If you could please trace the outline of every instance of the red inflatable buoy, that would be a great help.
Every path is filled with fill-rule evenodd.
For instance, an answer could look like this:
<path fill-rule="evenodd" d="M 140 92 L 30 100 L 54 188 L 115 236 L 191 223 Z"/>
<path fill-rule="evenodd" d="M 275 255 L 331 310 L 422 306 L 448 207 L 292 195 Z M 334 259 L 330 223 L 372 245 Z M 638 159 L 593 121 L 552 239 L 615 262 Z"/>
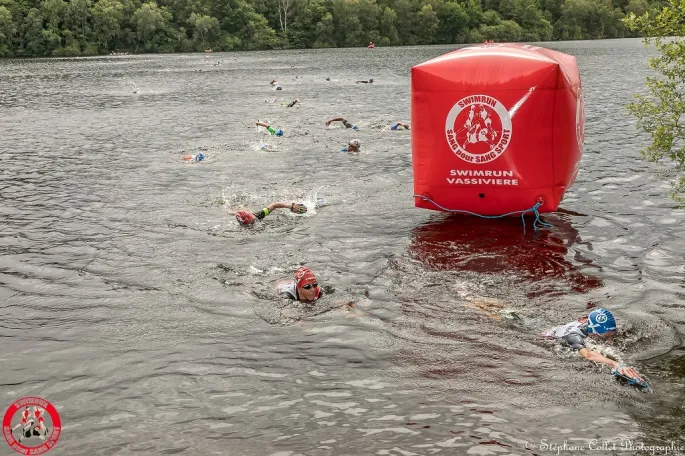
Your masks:
<path fill-rule="evenodd" d="M 579 167 L 584 139 L 584 109 L 580 77 L 575 57 L 536 46 L 498 43 L 465 47 L 413 67 L 411 73 L 412 148 L 415 206 L 430 209 L 467 211 L 483 215 L 499 215 L 528 209 L 539 203 L 538 212 L 555 212 L 565 193 L 575 180 Z"/>

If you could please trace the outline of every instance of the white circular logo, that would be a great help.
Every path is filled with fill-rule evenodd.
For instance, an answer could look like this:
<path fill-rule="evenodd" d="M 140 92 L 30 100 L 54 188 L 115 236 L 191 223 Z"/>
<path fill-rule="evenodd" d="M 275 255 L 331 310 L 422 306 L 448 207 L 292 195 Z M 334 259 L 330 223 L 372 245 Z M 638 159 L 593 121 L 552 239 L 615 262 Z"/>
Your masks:
<path fill-rule="evenodd" d="M 446 119 L 445 129 L 447 141 L 451 149 L 458 157 L 467 162 L 479 164 L 491 162 L 503 154 L 511 141 L 512 129 L 511 117 L 504 105 L 494 98 L 486 95 L 472 95 L 459 100 L 450 110 Z"/>
<path fill-rule="evenodd" d="M 596 317 L 596 321 L 599 323 L 606 323 L 608 318 L 607 319 L 607 315 L 604 313 L 599 313 Z"/>

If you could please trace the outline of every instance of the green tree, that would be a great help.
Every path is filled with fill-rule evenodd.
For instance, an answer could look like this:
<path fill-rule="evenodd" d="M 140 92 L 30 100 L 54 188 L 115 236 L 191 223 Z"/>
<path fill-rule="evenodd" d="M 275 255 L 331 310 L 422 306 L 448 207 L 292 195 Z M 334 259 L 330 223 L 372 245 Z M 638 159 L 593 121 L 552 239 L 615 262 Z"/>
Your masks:
<path fill-rule="evenodd" d="M 326 8 L 323 0 L 308 0 L 302 4 L 299 13 L 294 19 L 289 31 L 289 40 L 292 45 L 299 48 L 308 47 L 312 47 L 316 41 L 316 31 L 317 25 L 322 19 L 326 13 Z"/>
<path fill-rule="evenodd" d="M 203 49 L 206 45 L 207 39 L 214 38 L 220 30 L 220 23 L 216 18 L 205 15 L 199 15 L 195 13 L 192 13 L 188 22 L 193 26 L 195 42 Z"/>
<path fill-rule="evenodd" d="M 645 45 L 654 44 L 660 55 L 650 59 L 649 66 L 656 71 L 657 75 L 648 77 L 646 81 L 648 95 L 635 95 L 636 100 L 628 106 L 629 111 L 637 118 L 637 127 L 651 135 L 651 144 L 642 150 L 643 156 L 649 160 L 657 162 L 663 159 L 668 159 L 674 164 L 677 174 L 672 182 L 673 192 L 669 195 L 681 206 L 685 206 L 685 129 L 685 49 L 685 0 L 669 0 L 668 4 L 656 16 L 646 13 L 639 17 L 634 14 L 627 16 L 624 21 L 630 28 L 638 31 L 645 36 Z"/>
<path fill-rule="evenodd" d="M 551 39 L 553 30 L 552 24 L 545 18 L 543 12 L 539 8 L 536 0 L 522 0 L 520 4 L 520 8 L 516 17 L 516 22 L 523 28 L 522 41 L 546 41 Z"/>
<path fill-rule="evenodd" d="M 565 0 L 538 0 L 539 7 L 543 12 L 543 14 L 548 21 L 553 24 L 560 18 L 561 14 L 561 7 Z"/>
<path fill-rule="evenodd" d="M 333 17 L 331 13 L 327 12 L 324 16 L 319 22 L 316 27 L 316 40 L 313 46 L 317 48 L 334 47 L 335 45 L 333 38 L 335 29 Z"/>
<path fill-rule="evenodd" d="M 414 45 L 419 44 L 419 39 L 415 34 L 414 21 L 417 10 L 413 4 L 408 0 L 394 0 L 393 9 L 397 16 L 395 21 L 395 25 L 401 45 Z"/>
<path fill-rule="evenodd" d="M 12 54 L 11 51 L 12 38 L 16 30 L 16 27 L 12 19 L 12 15 L 9 9 L 3 6 L 0 6 L 0 56 L 8 56 Z"/>
<path fill-rule="evenodd" d="M 243 0 L 227 0 L 222 7 L 221 14 L 217 14 L 217 17 L 222 17 L 221 21 L 221 30 L 227 33 L 228 37 L 224 38 L 225 48 L 228 49 L 240 48 L 249 50 L 273 48 L 278 42 L 275 30 L 269 26 L 269 24 L 265 17 L 256 12 L 250 4 Z M 227 46 L 234 46 L 233 48 Z"/>
<path fill-rule="evenodd" d="M 491 25 L 482 25 L 478 30 L 481 37 L 501 42 L 511 42 L 520 41 L 523 31 L 521 27 L 515 22 L 510 20 L 506 20 L 497 25 L 489 26 Z"/>
<path fill-rule="evenodd" d="M 62 33 L 61 29 L 66 17 L 68 9 L 68 4 L 62 0 L 43 0 L 40 4 L 40 14 L 42 18 L 42 30 L 39 32 L 41 37 L 45 55 L 55 55 L 59 54 L 62 47 Z"/>
<path fill-rule="evenodd" d="M 462 4 L 450 1 L 445 3 L 439 8 L 437 12 L 439 20 L 439 25 L 437 35 L 438 41 L 449 44 L 454 43 L 459 43 L 465 41 L 468 30 L 469 17 Z"/>
<path fill-rule="evenodd" d="M 146 50 L 158 50 L 162 42 L 165 37 L 166 29 L 171 19 L 171 15 L 165 7 L 159 8 L 155 2 L 149 2 L 142 5 L 133 15 L 132 19 L 135 24 L 139 43 L 143 45 Z"/>
<path fill-rule="evenodd" d="M 121 24 L 123 20 L 123 6 L 118 0 L 100 0 L 93 6 L 92 15 L 94 34 L 100 52 L 107 52 L 114 49 L 112 45 L 116 42 L 121 32 Z"/>
<path fill-rule="evenodd" d="M 431 5 L 424 5 L 416 16 L 416 22 L 415 26 L 416 30 L 415 34 L 419 39 L 421 44 L 432 44 L 435 42 L 437 31 L 439 26 L 439 22 L 437 14 L 433 10 Z"/>
<path fill-rule="evenodd" d="M 615 38 L 623 35 L 623 25 L 621 21 L 623 15 L 620 9 L 615 8 L 610 0 L 566 0 L 562 7 L 562 14 L 559 20 L 555 25 L 555 38 L 562 39 L 574 39 L 575 37 L 568 36 L 563 38 L 559 30 L 564 30 L 568 34 L 576 35 L 574 34 L 567 31 L 576 31 L 580 29 L 583 39 Z"/>
<path fill-rule="evenodd" d="M 73 32 L 77 36 L 79 41 L 86 42 L 91 38 L 91 0 L 70 0 L 68 5 L 65 24 L 67 29 Z"/>
<path fill-rule="evenodd" d="M 396 30 L 395 23 L 397 19 L 397 14 L 391 7 L 385 7 L 381 15 L 379 27 L 381 36 L 380 45 L 397 45 L 400 41 L 397 29 Z"/>

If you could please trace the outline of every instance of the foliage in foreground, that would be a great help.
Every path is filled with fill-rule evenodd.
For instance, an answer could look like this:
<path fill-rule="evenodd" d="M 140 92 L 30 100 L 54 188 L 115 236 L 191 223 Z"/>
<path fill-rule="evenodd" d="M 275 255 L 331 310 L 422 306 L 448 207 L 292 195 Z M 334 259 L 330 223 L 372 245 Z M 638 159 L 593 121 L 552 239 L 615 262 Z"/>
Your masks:
<path fill-rule="evenodd" d="M 646 45 L 654 44 L 659 53 L 658 57 L 650 58 L 649 66 L 656 71 L 656 75 L 646 78 L 647 95 L 635 94 L 635 100 L 627 107 L 637 119 L 638 128 L 651 135 L 651 143 L 641 151 L 643 156 L 652 161 L 669 160 L 675 165 L 677 176 L 672 182 L 673 192 L 669 195 L 681 206 L 685 206 L 685 38 L 685 0 L 669 0 L 669 4 L 656 14 L 646 13 L 640 16 L 631 13 L 623 20 L 630 29 L 638 31 L 644 35 Z"/>
<path fill-rule="evenodd" d="M 218 51 L 289 48 L 364 46 L 371 40 L 377 45 L 409 45 L 478 42 L 488 39 L 499 41 L 539 41 L 614 38 L 630 35 L 622 20 L 627 15 L 641 16 L 654 8 L 648 0 L 156 0 L 0 0 L 0 56 L 69 56 L 101 54 L 116 51 L 150 52 L 199 51 L 209 48 Z"/>

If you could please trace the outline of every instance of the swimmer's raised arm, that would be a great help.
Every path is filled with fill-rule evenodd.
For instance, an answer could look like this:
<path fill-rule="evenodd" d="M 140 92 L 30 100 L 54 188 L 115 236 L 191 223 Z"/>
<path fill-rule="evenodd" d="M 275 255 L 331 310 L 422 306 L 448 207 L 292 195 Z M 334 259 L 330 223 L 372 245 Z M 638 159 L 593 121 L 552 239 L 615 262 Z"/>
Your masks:
<path fill-rule="evenodd" d="M 298 203 L 277 202 L 273 202 L 267 206 L 268 212 L 274 212 L 272 211 L 279 208 L 290 209 L 294 213 L 298 213 L 302 214 L 307 212 L 307 209 L 305 205 Z"/>
<path fill-rule="evenodd" d="M 257 121 L 255 125 L 260 126 L 266 128 L 269 133 L 273 135 L 280 136 L 278 137 L 283 136 L 284 132 L 282 129 L 275 129 L 267 123 L 262 121 Z"/>
<path fill-rule="evenodd" d="M 281 202 L 275 202 L 255 213 L 242 210 L 236 212 L 235 215 L 238 222 L 242 225 L 252 225 L 257 219 L 262 220 L 276 209 L 283 208 L 287 208 L 296 214 L 303 214 L 307 212 L 307 208 L 304 204 L 292 202 L 293 203 Z"/>
<path fill-rule="evenodd" d="M 339 121 L 344 122 L 345 120 L 345 118 L 341 116 L 337 117 L 336 117 L 328 119 L 325 121 L 325 125 L 328 127 L 331 123 L 335 121 Z"/>
<path fill-rule="evenodd" d="M 633 367 L 627 367 L 616 361 L 606 357 L 600 353 L 586 348 L 579 349 L 579 354 L 590 361 L 607 365 L 613 370 L 617 370 L 621 374 L 625 376 L 643 381 L 638 372 Z"/>

